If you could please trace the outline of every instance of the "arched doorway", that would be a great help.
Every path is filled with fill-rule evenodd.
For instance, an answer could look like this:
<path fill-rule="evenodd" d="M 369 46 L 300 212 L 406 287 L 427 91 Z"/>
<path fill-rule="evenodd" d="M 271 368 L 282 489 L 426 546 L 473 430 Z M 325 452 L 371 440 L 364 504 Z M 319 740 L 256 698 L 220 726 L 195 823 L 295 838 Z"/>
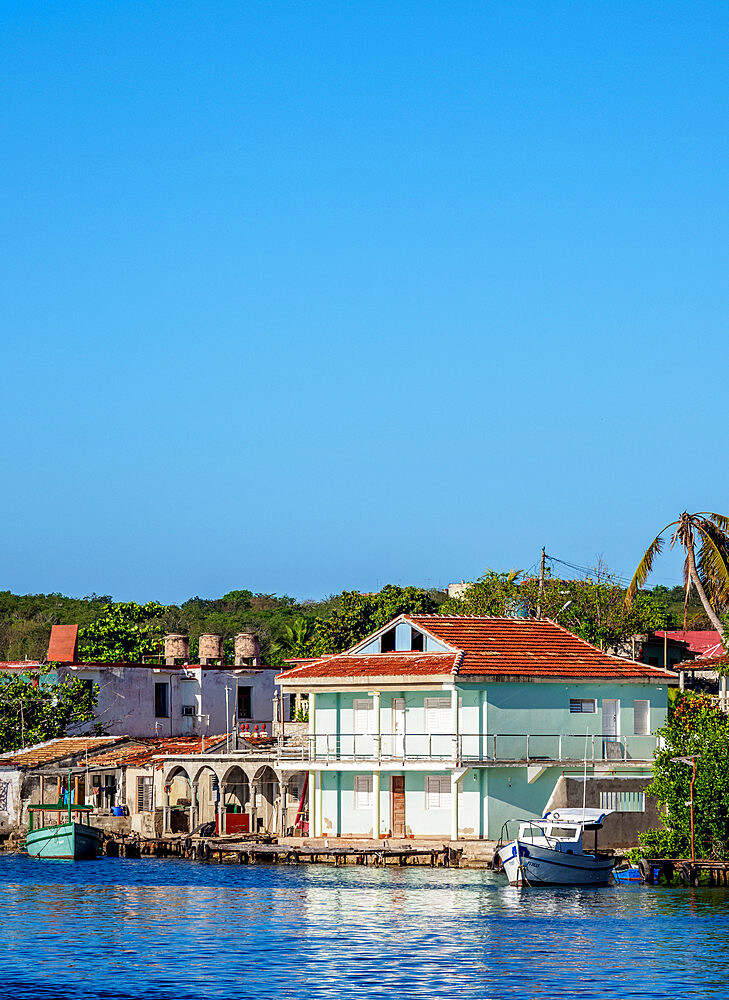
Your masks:
<path fill-rule="evenodd" d="M 168 811 L 167 830 L 172 833 L 189 833 L 189 814 L 192 797 L 192 786 L 189 776 L 184 768 L 176 767 L 168 774 L 165 784 L 165 791 L 169 802 Z"/>
<path fill-rule="evenodd" d="M 250 787 L 248 777 L 244 771 L 238 766 L 234 766 L 227 771 L 223 779 L 222 788 L 224 823 L 224 832 L 230 834 L 240 832 L 249 832 L 250 824 L 250 816 L 247 808 L 250 800 Z"/>
<path fill-rule="evenodd" d="M 194 813 L 193 828 L 198 829 L 204 825 L 216 823 L 217 811 L 220 794 L 218 776 L 212 767 L 204 765 L 197 772 L 194 779 Z"/>
<path fill-rule="evenodd" d="M 280 823 L 280 813 L 281 803 L 279 782 L 276 774 L 270 766 L 266 765 L 257 771 L 253 780 L 255 794 L 253 815 L 254 819 L 254 832 L 266 832 L 276 834 Z"/>

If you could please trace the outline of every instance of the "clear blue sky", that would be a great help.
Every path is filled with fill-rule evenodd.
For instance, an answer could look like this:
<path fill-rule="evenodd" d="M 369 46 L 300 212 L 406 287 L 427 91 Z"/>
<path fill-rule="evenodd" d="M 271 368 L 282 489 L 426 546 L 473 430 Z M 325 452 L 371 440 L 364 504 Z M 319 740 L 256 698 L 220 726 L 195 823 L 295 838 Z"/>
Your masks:
<path fill-rule="evenodd" d="M 3 4 L 1 173 L 3 489 L 0 499 L 0 589 L 175 601 L 241 588 L 313 597 L 347 588 L 371 590 L 389 581 L 439 585 L 493 568 L 534 565 L 540 549 L 582 564 L 602 554 L 612 569 L 627 575 L 656 531 L 684 509 L 729 509 L 726 444 L 729 211 L 729 7 L 722 3 L 191 3 L 23 3 Z M 661 561 L 656 577 L 680 582 L 676 556 Z"/>

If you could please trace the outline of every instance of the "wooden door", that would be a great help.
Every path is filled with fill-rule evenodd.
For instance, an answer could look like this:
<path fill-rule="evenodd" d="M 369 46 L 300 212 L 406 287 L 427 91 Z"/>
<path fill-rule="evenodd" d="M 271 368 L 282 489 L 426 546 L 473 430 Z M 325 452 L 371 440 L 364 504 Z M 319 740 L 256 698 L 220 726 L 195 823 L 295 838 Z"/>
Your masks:
<path fill-rule="evenodd" d="M 393 775 L 391 778 L 391 814 L 392 836 L 395 838 L 405 838 L 405 779 L 404 775 Z"/>

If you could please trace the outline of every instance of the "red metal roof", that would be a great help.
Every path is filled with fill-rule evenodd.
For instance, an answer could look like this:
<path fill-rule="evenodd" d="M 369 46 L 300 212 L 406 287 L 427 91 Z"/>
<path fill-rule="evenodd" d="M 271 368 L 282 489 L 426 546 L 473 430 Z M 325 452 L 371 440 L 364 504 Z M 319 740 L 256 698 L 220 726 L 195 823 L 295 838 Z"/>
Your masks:
<path fill-rule="evenodd" d="M 420 676 L 444 675 L 540 678 L 561 678 L 648 679 L 660 682 L 675 678 L 674 673 L 603 652 L 552 621 L 546 620 L 468 616 L 406 615 L 403 619 L 451 647 L 453 653 L 433 653 L 403 652 L 365 655 L 354 653 L 342 653 L 279 674 L 277 679 L 285 682 L 309 678 L 336 678 Z"/>
<path fill-rule="evenodd" d="M 686 643 L 690 651 L 694 652 L 701 656 L 713 655 L 724 651 L 722 636 L 717 630 L 675 630 L 671 631 L 656 631 L 656 635 L 662 638 L 666 635 L 670 639 Z"/>
<path fill-rule="evenodd" d="M 78 624 L 73 625 L 53 625 L 48 648 L 47 660 L 51 662 L 72 663 L 77 659 Z"/>

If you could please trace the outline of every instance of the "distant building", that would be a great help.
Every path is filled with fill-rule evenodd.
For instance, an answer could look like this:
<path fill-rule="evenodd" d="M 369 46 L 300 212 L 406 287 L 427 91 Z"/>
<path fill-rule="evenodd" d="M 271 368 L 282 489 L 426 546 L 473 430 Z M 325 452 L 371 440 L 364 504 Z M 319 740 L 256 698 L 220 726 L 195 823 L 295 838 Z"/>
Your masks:
<path fill-rule="evenodd" d="M 77 642 L 78 626 L 53 626 L 47 660 L 55 666 L 43 675 L 43 683 L 58 683 L 71 676 L 98 686 L 97 710 L 94 723 L 98 723 L 106 734 L 142 738 L 208 735 L 267 725 L 270 729 L 274 719 L 275 677 L 280 668 L 260 664 L 256 637 L 244 632 L 236 637 L 236 664 L 223 663 L 221 636 L 200 636 L 200 663 L 187 663 L 188 637 L 177 634 L 166 637 L 164 662 L 87 662 L 78 659 Z M 41 672 L 44 665 L 36 661 L 0 662 L 0 672 Z M 283 703 L 284 719 L 290 716 L 289 700 L 287 696 Z"/>
<path fill-rule="evenodd" d="M 463 580 L 459 583 L 455 583 L 449 584 L 447 590 L 449 599 L 459 599 L 463 597 L 466 592 L 472 585 L 472 583 Z"/>

